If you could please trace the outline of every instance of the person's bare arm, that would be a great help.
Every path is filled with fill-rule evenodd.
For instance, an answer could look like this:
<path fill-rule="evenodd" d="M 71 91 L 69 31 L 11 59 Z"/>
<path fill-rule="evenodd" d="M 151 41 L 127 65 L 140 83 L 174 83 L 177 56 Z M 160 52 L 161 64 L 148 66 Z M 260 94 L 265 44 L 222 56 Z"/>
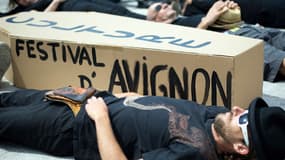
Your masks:
<path fill-rule="evenodd" d="M 100 155 L 102 159 L 103 160 L 127 160 L 127 159 L 121 148 L 118 143 L 113 132 L 109 116 L 108 109 L 104 101 L 101 97 L 97 98 L 93 96 L 93 97 L 89 98 L 86 105 L 86 111 L 88 115 L 94 122 L 96 127 L 97 139 L 98 146 Z"/>
<path fill-rule="evenodd" d="M 202 29 L 207 29 L 210 25 L 214 24 L 217 19 L 218 19 L 220 15 L 228 10 L 227 6 L 226 8 L 227 2 L 219 1 L 215 2 L 214 4 L 209 10 L 206 16 L 202 18 L 201 22 L 200 23 L 197 27 L 197 28 Z"/>
<path fill-rule="evenodd" d="M 198 28 L 203 29 L 207 29 L 210 25 L 214 24 L 219 17 L 229 9 L 232 9 L 239 8 L 238 4 L 233 1 L 228 0 L 224 2 L 225 1 L 218 0 L 220 1 L 215 2 L 213 6 L 210 9 L 205 17 L 203 17 L 200 23 L 197 27 Z"/>
<path fill-rule="evenodd" d="M 182 12 L 182 14 L 183 16 L 186 10 L 187 6 L 187 5 L 191 5 L 192 4 L 192 0 L 185 0 L 184 4 L 183 4 L 181 12 Z"/>
<path fill-rule="evenodd" d="M 53 0 L 50 4 L 44 11 L 47 12 L 52 11 L 56 11 L 58 7 L 61 3 L 65 1 L 66 0 Z"/>

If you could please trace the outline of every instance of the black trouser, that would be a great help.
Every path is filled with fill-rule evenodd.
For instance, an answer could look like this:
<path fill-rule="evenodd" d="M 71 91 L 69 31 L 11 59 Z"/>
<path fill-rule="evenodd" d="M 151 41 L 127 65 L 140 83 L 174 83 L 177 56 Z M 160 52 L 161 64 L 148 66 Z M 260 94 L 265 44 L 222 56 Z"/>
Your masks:
<path fill-rule="evenodd" d="M 73 125 L 74 117 L 72 111 L 68 107 L 61 103 L 55 102 L 45 101 L 44 96 L 45 91 L 25 90 L 10 93 L 6 93 L 0 94 L 0 141 L 8 141 L 13 142 L 27 146 L 36 149 L 47 152 L 54 155 L 63 156 L 69 156 L 73 155 Z"/>
<path fill-rule="evenodd" d="M 122 6 L 119 4 L 106 0 L 68 0 L 63 3 L 58 10 L 63 11 L 93 11 L 110 14 L 122 16 L 135 18 L 140 19 L 145 19 L 145 16 L 132 12 L 123 6 Z"/>

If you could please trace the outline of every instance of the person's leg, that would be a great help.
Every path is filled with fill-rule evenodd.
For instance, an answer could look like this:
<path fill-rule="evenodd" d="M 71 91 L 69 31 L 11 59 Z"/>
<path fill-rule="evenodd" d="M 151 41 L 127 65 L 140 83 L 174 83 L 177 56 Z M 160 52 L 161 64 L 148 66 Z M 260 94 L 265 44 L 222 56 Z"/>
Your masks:
<path fill-rule="evenodd" d="M 265 42 L 264 45 L 264 80 L 273 82 L 274 81 L 278 81 L 281 77 L 283 80 L 283 76 L 285 76 L 284 71 L 285 67 L 284 62 L 285 56 L 285 52 Z"/>
<path fill-rule="evenodd" d="M 93 11 L 110 14 L 115 15 L 123 16 L 128 17 L 140 19 L 146 19 L 144 15 L 142 15 L 132 12 L 125 7 L 120 5 L 121 4 L 116 4 L 116 3 L 104 0 L 91 0 L 87 1 L 76 1 L 72 8 L 69 8 L 70 10 L 75 11 Z M 69 1 L 65 2 L 68 3 L 68 2 Z"/>
<path fill-rule="evenodd" d="M 73 129 L 72 127 L 74 118 L 72 112 L 62 103 L 46 101 L 44 98 L 45 91 L 29 90 L 21 90 L 13 92 L 0 94 L 0 141 L 8 141 L 24 145 L 32 148 L 41 150 L 49 153 L 54 155 L 63 156 L 69 156 L 73 155 L 73 146 L 72 142 L 73 138 Z"/>
<path fill-rule="evenodd" d="M 266 30 L 270 36 L 271 37 L 268 41 L 268 43 L 279 50 L 281 50 L 285 52 L 285 32 L 282 30 L 274 28 L 270 28 L 266 27 L 263 29 Z M 281 77 L 279 77 L 284 79 L 285 73 L 285 58 L 281 57 L 279 58 L 283 58 L 283 62 L 282 60 L 280 67 L 280 72 L 279 72 L 281 75 Z"/>
<path fill-rule="evenodd" d="M 10 64 L 10 49 L 8 45 L 6 43 L 0 42 L 0 81 L 2 80 L 3 76 L 7 70 Z"/>
<path fill-rule="evenodd" d="M 274 41 L 274 37 L 279 34 L 278 30 L 272 30 L 258 26 L 254 25 L 242 25 L 239 30 L 232 32 L 234 31 L 229 31 L 228 33 L 236 35 L 248 37 L 257 39 L 261 39 L 264 40 L 264 80 L 269 81 L 275 81 L 281 72 L 280 72 L 283 67 L 283 61 L 285 57 L 285 51 L 281 50 L 282 46 L 285 46 L 285 44 L 282 44 L 282 40 L 280 44 L 277 39 L 275 40 Z"/>

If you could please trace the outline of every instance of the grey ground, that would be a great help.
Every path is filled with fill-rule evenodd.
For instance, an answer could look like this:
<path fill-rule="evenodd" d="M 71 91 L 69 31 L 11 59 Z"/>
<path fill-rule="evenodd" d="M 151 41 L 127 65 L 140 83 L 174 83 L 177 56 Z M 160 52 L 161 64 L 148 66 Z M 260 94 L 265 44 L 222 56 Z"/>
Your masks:
<path fill-rule="evenodd" d="M 71 157 L 56 157 L 37 151 L 21 146 L 10 143 L 4 142 L 0 142 L 0 159 L 3 160 L 72 160 L 75 158 Z M 263 82 L 263 97 L 268 104 L 272 106 L 279 106 L 285 109 L 285 81 L 281 82 L 277 82 L 273 83 L 267 82 Z M 136 4 L 130 0 L 124 0 L 129 2 L 124 2 L 124 4 L 130 9 L 144 14 L 145 10 L 135 8 Z M 4 79 L 1 83 L 2 89 L 3 87 L 6 89 L 11 90 L 15 89 L 10 85 L 10 83 L 5 80 L 5 77 Z M 0 12 L 6 11 L 8 8 L 6 7 L 7 1 L 8 0 L 0 0 Z"/>

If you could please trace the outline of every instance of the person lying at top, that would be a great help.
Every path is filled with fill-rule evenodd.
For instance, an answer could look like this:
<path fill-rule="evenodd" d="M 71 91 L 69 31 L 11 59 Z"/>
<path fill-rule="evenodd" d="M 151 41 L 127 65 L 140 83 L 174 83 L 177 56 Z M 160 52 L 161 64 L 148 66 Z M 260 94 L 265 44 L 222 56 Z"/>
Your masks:
<path fill-rule="evenodd" d="M 206 29 L 214 31 L 223 32 L 230 34 L 248 37 L 252 38 L 261 39 L 265 42 L 264 51 L 264 80 L 273 82 L 285 79 L 285 32 L 281 30 L 273 28 L 268 28 L 261 26 L 257 25 L 253 25 L 245 23 L 239 23 L 233 27 L 226 30 L 222 29 L 222 30 L 211 27 L 218 19 L 222 14 L 226 12 L 230 9 L 237 9 L 239 8 L 238 4 L 232 1 L 217 1 L 210 9 L 207 14 L 201 14 L 190 16 L 179 16 L 177 13 L 169 4 L 160 2 L 152 4 L 148 9 L 147 16 L 147 20 L 152 21 L 163 23 L 173 24 L 178 18 L 181 25 L 191 27 L 196 27 L 200 29 Z"/>
<path fill-rule="evenodd" d="M 199 14 L 191 16 L 178 16 L 177 11 L 173 9 L 171 4 L 160 2 L 152 4 L 148 9 L 147 16 L 141 15 L 130 11 L 126 8 L 110 0 L 80 0 L 82 1 L 74 0 L 10 0 L 16 2 L 26 9 L 24 10 L 33 10 L 33 9 L 41 11 L 45 10 L 70 11 L 95 11 L 129 17 L 146 20 L 172 24 L 199 28 L 204 29 L 214 29 L 210 26 L 215 23 L 219 17 L 229 9 L 238 8 L 240 7 L 234 1 L 217 1 L 212 7 L 207 14 Z M 265 41 L 264 54 L 264 80 L 273 82 L 285 79 L 285 53 L 284 32 L 278 29 L 268 28 L 248 24 L 244 24 L 233 30 L 228 31 L 225 33 L 242 36 L 261 39 Z M 221 30 L 213 30 L 217 32 Z M 25 4 L 21 1 L 27 2 Z"/>

